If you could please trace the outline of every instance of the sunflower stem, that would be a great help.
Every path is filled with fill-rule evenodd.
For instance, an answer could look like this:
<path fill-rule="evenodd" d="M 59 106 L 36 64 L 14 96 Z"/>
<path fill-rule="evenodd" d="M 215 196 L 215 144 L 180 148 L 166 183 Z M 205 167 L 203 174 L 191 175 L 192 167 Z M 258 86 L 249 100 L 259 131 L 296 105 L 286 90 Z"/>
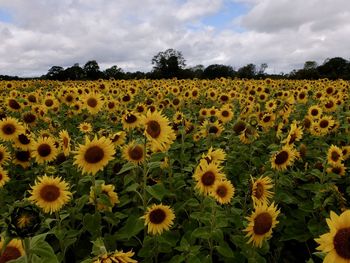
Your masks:
<path fill-rule="evenodd" d="M 22 240 L 23 247 L 25 251 L 25 256 L 26 262 L 30 263 L 32 262 L 31 258 L 30 247 L 30 237 L 27 237 L 29 238 L 24 238 L 26 239 Z"/>

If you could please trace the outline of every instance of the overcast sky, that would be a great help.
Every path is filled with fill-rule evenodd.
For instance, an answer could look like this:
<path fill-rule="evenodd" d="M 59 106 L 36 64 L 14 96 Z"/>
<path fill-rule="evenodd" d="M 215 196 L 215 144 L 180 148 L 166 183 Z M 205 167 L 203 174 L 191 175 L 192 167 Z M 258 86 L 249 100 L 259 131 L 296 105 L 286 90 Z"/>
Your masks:
<path fill-rule="evenodd" d="M 350 59 L 350 0 L 345 0 L 0 0 L 0 74 L 24 76 L 39 76 L 46 73 L 52 65 L 67 67 L 79 62 L 82 67 L 88 60 L 96 60 L 102 70 L 113 65 L 117 65 L 127 71 L 148 71 L 152 69 L 151 60 L 154 55 L 169 48 L 173 48 L 182 52 L 188 66 L 218 64 L 231 65 L 236 69 L 249 63 L 259 64 L 268 63 L 268 73 L 290 72 L 293 68 L 301 68 L 306 60 L 315 60 L 321 65 L 326 58 L 340 56 L 346 59 Z"/>

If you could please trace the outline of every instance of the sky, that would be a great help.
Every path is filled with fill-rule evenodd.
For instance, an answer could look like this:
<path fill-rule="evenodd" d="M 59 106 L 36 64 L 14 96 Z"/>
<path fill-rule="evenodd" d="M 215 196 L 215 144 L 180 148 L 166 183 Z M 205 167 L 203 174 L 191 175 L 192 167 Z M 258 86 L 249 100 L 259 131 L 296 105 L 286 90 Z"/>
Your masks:
<path fill-rule="evenodd" d="M 350 0 L 344 0 L 58 0 L 0 0 L 0 75 L 15 75 L 25 77 L 40 76 L 44 74 L 53 66 L 69 67 L 76 63 L 82 66 L 89 60 L 96 60 L 102 70 L 115 65 L 126 71 L 152 71 L 151 59 L 159 52 L 171 48 L 181 51 L 186 61 L 187 66 L 218 64 L 231 65 L 235 70 L 250 63 L 258 65 L 268 63 L 267 73 L 288 73 L 293 69 L 302 68 L 305 61 L 313 60 L 322 65 L 325 59 L 339 56 L 349 60 L 350 26 Z"/>

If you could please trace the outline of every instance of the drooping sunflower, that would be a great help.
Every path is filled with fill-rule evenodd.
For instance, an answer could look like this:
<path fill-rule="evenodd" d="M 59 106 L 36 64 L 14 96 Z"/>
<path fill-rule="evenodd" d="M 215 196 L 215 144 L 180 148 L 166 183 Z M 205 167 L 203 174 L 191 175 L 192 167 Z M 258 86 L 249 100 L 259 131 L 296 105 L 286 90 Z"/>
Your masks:
<path fill-rule="evenodd" d="M 342 149 L 343 159 L 346 160 L 350 157 L 350 147 L 348 144 L 347 146 L 343 146 Z"/>
<path fill-rule="evenodd" d="M 231 182 L 227 180 L 221 180 L 223 181 L 218 181 L 214 184 L 213 189 L 214 190 L 210 192 L 210 195 L 215 198 L 216 201 L 221 204 L 225 204 L 230 203 L 234 195 L 235 189 Z"/>
<path fill-rule="evenodd" d="M 269 204 L 270 202 L 269 198 L 272 198 L 274 193 L 270 190 L 274 187 L 273 182 L 271 178 L 267 176 L 261 176 L 255 180 L 252 177 L 251 180 L 252 198 L 254 203 L 258 204 L 263 203 Z"/>
<path fill-rule="evenodd" d="M 2 188 L 10 179 L 6 170 L 4 170 L 1 166 L 0 169 L 0 188 Z"/>
<path fill-rule="evenodd" d="M 214 188 L 214 186 L 216 182 L 226 178 L 224 174 L 221 172 L 221 168 L 216 164 L 212 162 L 208 164 L 206 160 L 204 160 L 200 162 L 200 163 L 197 167 L 193 175 L 193 177 L 196 181 L 197 182 L 195 188 L 199 190 L 199 192 L 205 195 L 208 195 Z"/>
<path fill-rule="evenodd" d="M 126 132 L 122 131 L 120 131 L 115 133 L 111 135 L 109 136 L 111 137 L 109 137 L 112 142 L 115 146 L 123 145 L 125 142 L 126 136 Z"/>
<path fill-rule="evenodd" d="M 71 200 L 72 194 L 69 190 L 69 185 L 63 180 L 59 177 L 55 177 L 49 176 L 43 175 L 45 176 L 40 177 L 39 176 L 35 182 L 35 185 L 31 187 L 30 193 L 31 195 L 28 199 L 43 210 L 46 213 L 52 213 L 58 211 L 66 204 Z"/>
<path fill-rule="evenodd" d="M 71 140 L 67 130 L 63 130 L 59 132 L 59 135 L 63 152 L 65 156 L 68 156 L 71 150 L 70 141 Z"/>
<path fill-rule="evenodd" d="M 109 139 L 103 136 L 100 138 L 98 140 L 96 135 L 92 141 L 87 136 L 86 139 L 85 144 L 81 144 L 78 149 L 75 153 L 74 160 L 75 158 L 74 164 L 78 166 L 82 171 L 83 174 L 88 173 L 94 175 L 99 171 L 103 169 L 113 158 L 115 151 L 113 144 Z"/>
<path fill-rule="evenodd" d="M 110 253 L 106 253 L 99 256 L 98 257 L 97 259 L 92 262 L 95 263 L 109 263 L 113 262 L 122 263 L 137 263 L 138 261 L 131 258 L 135 254 L 133 251 L 123 252 L 123 250 L 119 251 L 117 250 L 114 252 Z"/>
<path fill-rule="evenodd" d="M 35 158 L 37 163 L 41 164 L 45 162 L 49 162 L 54 160 L 56 157 L 58 153 L 58 151 L 55 145 L 55 141 L 53 138 L 49 137 L 39 137 L 33 144 L 31 149 L 33 157 Z"/>
<path fill-rule="evenodd" d="M 5 141 L 12 141 L 20 134 L 25 133 L 24 128 L 20 122 L 19 123 L 17 119 L 10 117 L 8 117 L 5 119 L 0 120 L 0 139 L 4 140 Z"/>
<path fill-rule="evenodd" d="M 84 133 L 88 133 L 92 131 L 92 125 L 90 123 L 84 122 L 82 123 L 80 123 L 78 128 L 79 128 L 80 131 Z"/>
<path fill-rule="evenodd" d="M 332 146 L 328 149 L 327 156 L 327 161 L 329 164 L 334 166 L 342 162 L 343 160 L 343 154 L 341 148 L 338 147 L 334 145 L 330 145 Z"/>
<path fill-rule="evenodd" d="M 7 245 L 5 249 L 3 248 L 5 241 L 2 239 L 1 238 L 0 245 L 0 252 L 3 251 L 0 255 L 0 262 L 3 263 L 13 260 L 25 255 L 25 253 L 24 249 L 22 245 L 22 241 L 19 239 L 12 239 Z"/>
<path fill-rule="evenodd" d="M 270 238 L 272 234 L 272 230 L 276 225 L 278 223 L 277 218 L 280 212 L 277 208 L 273 203 L 269 206 L 265 203 L 260 203 L 255 206 L 255 209 L 251 216 L 246 218 L 249 222 L 247 228 L 243 231 L 247 232 L 246 237 L 249 237 L 248 244 L 252 242 L 253 246 L 260 247 L 262 246 L 264 240 Z"/>
<path fill-rule="evenodd" d="M 244 144 L 250 144 L 256 140 L 258 137 L 259 139 L 259 135 L 256 129 L 253 127 L 249 125 L 244 130 L 239 136 L 240 141 Z"/>
<path fill-rule="evenodd" d="M 175 218 L 175 215 L 171 207 L 161 204 L 158 205 L 154 204 L 152 206 L 148 208 L 144 216 L 140 217 L 145 220 L 145 226 L 147 225 L 148 229 L 148 233 L 151 233 L 152 235 L 161 234 L 163 233 L 163 231 L 169 230 L 172 225 Z"/>
<path fill-rule="evenodd" d="M 145 159 L 145 150 L 143 145 L 141 144 L 136 143 L 135 141 L 132 141 L 130 142 L 122 148 L 122 155 L 123 159 L 136 164 L 141 164 Z"/>
<path fill-rule="evenodd" d="M 97 205 L 97 209 L 100 211 L 112 211 L 113 206 L 120 202 L 117 194 L 118 193 L 114 192 L 115 186 L 111 184 L 109 184 L 105 185 L 103 182 L 103 184 L 97 187 L 91 187 L 90 191 L 89 200 L 90 203 Z M 109 201 L 109 206 L 106 205 L 98 200 L 98 197 L 102 194 L 106 195 Z M 95 189 L 98 188 L 100 189 Z"/>
<path fill-rule="evenodd" d="M 272 155 L 271 160 L 270 158 L 272 168 L 276 170 L 282 171 L 286 170 L 288 166 L 290 166 L 294 163 L 295 159 L 299 157 L 299 155 L 298 151 L 294 148 L 287 145 L 284 145 L 281 150 L 276 153 Z"/>
<path fill-rule="evenodd" d="M 162 116 L 161 112 L 156 111 L 152 112 L 148 111 L 143 119 L 143 124 L 145 129 L 144 132 L 145 135 L 151 144 L 151 150 L 157 149 L 164 152 L 168 150 L 176 138 L 176 134 L 170 125 L 169 121 L 166 117 Z"/>
<path fill-rule="evenodd" d="M 26 132 L 26 133 L 18 135 L 15 139 L 14 141 L 14 145 L 15 147 L 25 151 L 26 150 L 30 150 L 32 146 L 33 141 L 30 132 Z"/>
<path fill-rule="evenodd" d="M 6 165 L 10 159 L 10 155 L 8 151 L 6 146 L 0 144 L 0 165 Z"/>
<path fill-rule="evenodd" d="M 350 220 L 349 222 L 350 214 L 350 210 L 345 210 L 342 214 L 338 215 L 332 211 L 330 213 L 330 218 L 325 219 L 330 230 L 329 232 L 324 234 L 314 240 L 320 245 L 316 249 L 328 254 L 326 254 L 323 262 L 330 263 L 346 263 L 350 262 L 350 251 L 349 247 L 350 233 Z"/>

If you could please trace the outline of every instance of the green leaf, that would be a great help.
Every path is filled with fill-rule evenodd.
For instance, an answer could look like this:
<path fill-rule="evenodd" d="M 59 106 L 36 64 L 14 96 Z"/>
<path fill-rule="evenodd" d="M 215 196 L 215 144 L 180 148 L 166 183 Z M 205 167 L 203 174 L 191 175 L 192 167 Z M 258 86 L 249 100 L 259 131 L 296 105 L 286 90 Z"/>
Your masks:
<path fill-rule="evenodd" d="M 50 262 L 54 263 L 59 262 L 50 244 L 45 241 L 44 240 L 46 236 L 46 234 L 42 234 L 33 238 L 30 243 L 30 252 L 35 255 L 36 255 L 42 260 L 37 262 Z"/>
<path fill-rule="evenodd" d="M 162 162 L 158 161 L 154 161 L 156 162 L 151 162 L 147 164 L 148 168 L 151 169 L 159 168 L 161 166 Z"/>
<path fill-rule="evenodd" d="M 118 239 L 129 239 L 134 236 L 138 234 L 140 231 L 144 229 L 144 224 L 142 220 L 138 217 L 134 215 L 130 215 L 128 219 L 126 221 L 125 225 L 118 231 L 117 235 Z"/>
<path fill-rule="evenodd" d="M 208 239 L 210 236 L 210 227 L 201 227 L 196 229 L 192 232 L 191 237 L 196 238 Z"/>
<path fill-rule="evenodd" d="M 132 184 L 125 189 L 124 192 L 134 192 L 139 188 L 139 184 L 138 183 L 134 183 Z"/>
<path fill-rule="evenodd" d="M 95 257 L 96 256 L 103 254 L 107 252 L 106 249 L 103 239 L 103 238 L 100 237 L 98 238 L 94 241 L 92 241 L 93 245 L 92 249 L 92 253 Z"/>
<path fill-rule="evenodd" d="M 91 214 L 90 215 L 89 213 L 84 216 L 83 221 L 84 228 L 94 237 L 92 238 L 99 236 L 101 232 L 101 216 L 99 213 Z"/>
<path fill-rule="evenodd" d="M 234 253 L 233 252 L 229 246 L 226 242 L 221 242 L 219 246 L 216 246 L 216 250 L 223 256 L 228 258 L 232 258 L 234 257 Z"/>
<path fill-rule="evenodd" d="M 160 201 L 162 201 L 163 197 L 167 194 L 167 190 L 165 188 L 163 184 L 157 184 L 155 185 L 146 187 L 146 191 L 153 197 Z"/>
<path fill-rule="evenodd" d="M 118 175 L 122 174 L 126 172 L 134 169 L 138 167 L 134 164 L 132 163 L 127 163 L 125 164 L 124 164 L 120 171 L 119 171 L 117 175 Z"/>

